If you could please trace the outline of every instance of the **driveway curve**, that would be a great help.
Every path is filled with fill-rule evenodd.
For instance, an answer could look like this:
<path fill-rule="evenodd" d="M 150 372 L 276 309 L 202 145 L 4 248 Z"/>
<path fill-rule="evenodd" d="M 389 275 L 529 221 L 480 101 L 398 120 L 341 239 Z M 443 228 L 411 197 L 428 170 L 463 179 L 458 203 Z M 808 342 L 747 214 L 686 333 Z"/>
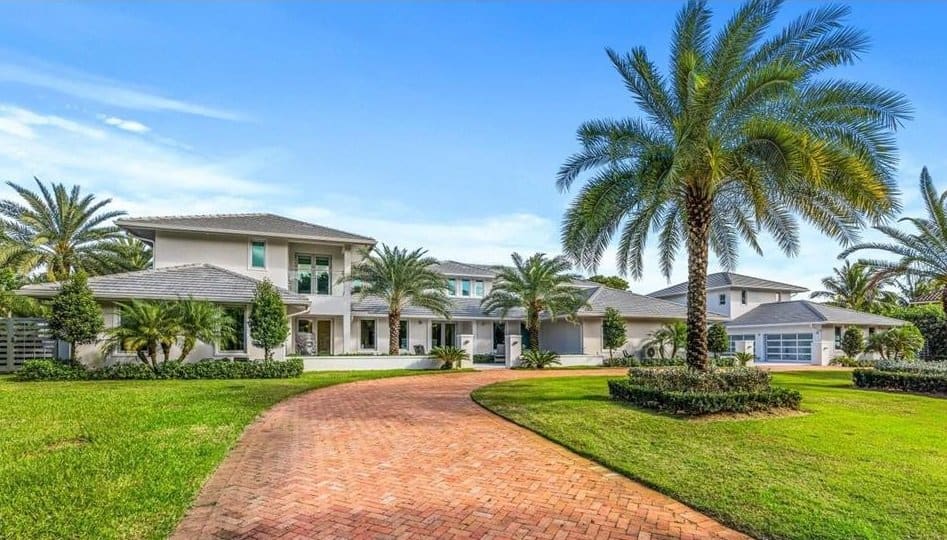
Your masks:
<path fill-rule="evenodd" d="M 473 389 L 495 382 L 526 377 L 622 374 L 622 369 L 537 372 L 503 370 L 393 378 L 344 384 L 305 393 L 276 405 L 249 427 L 237 445 L 206 484 L 173 538 L 600 538 L 618 539 L 695 538 L 745 538 L 710 518 L 500 418 L 476 405 L 468 396 Z"/>

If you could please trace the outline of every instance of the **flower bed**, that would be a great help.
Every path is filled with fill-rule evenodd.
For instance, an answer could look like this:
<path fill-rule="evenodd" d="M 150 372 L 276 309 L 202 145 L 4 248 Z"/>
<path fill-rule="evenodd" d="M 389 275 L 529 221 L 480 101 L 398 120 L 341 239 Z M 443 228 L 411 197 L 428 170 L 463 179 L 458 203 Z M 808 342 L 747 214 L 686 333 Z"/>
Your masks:
<path fill-rule="evenodd" d="M 638 406 L 669 413 L 688 416 L 728 412 L 743 413 L 785 408 L 796 409 L 800 406 L 801 396 L 797 391 L 772 387 L 769 372 L 751 368 L 740 368 L 700 372 L 684 368 L 657 369 L 653 368 L 631 368 L 628 379 L 609 381 L 609 390 L 612 397 Z"/>
<path fill-rule="evenodd" d="M 168 362 L 161 364 L 154 370 L 141 363 L 118 364 L 99 369 L 89 369 L 48 359 L 27 361 L 15 375 L 15 379 L 19 381 L 107 380 L 189 379 L 266 379 L 299 377 L 303 370 L 303 361 L 299 358 L 292 358 L 282 361 L 238 361 L 227 359 L 207 359 L 192 363 Z"/>

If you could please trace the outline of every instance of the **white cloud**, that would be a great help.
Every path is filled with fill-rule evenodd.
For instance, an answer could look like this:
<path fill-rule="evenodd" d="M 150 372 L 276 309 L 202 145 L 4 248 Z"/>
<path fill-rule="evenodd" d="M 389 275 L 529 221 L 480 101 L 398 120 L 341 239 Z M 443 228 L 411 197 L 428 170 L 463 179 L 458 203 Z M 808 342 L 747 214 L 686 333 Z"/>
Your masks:
<path fill-rule="evenodd" d="M 142 90 L 131 88 L 124 84 L 95 76 L 62 68 L 48 67 L 44 69 L 25 66 L 3 61 L 0 65 L 0 81 L 16 83 L 49 90 L 82 99 L 127 109 L 149 111 L 168 111 L 225 120 L 243 120 L 243 115 L 230 111 L 162 96 Z M 30 63 L 39 65 L 38 61 Z"/>
<path fill-rule="evenodd" d="M 102 119 L 105 124 L 127 131 L 134 133 L 145 133 L 151 130 L 150 128 L 142 123 L 133 120 L 129 120 L 111 116 L 107 117 L 103 117 Z"/>

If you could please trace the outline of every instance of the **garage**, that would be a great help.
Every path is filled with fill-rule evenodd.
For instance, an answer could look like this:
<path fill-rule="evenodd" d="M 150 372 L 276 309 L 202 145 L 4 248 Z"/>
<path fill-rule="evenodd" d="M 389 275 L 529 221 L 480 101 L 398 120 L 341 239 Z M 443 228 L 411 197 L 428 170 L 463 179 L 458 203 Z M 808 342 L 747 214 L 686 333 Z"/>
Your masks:
<path fill-rule="evenodd" d="M 779 334 L 765 334 L 765 361 L 770 362 L 788 362 L 811 363 L 812 359 L 812 349 L 813 333 L 781 333 Z"/>

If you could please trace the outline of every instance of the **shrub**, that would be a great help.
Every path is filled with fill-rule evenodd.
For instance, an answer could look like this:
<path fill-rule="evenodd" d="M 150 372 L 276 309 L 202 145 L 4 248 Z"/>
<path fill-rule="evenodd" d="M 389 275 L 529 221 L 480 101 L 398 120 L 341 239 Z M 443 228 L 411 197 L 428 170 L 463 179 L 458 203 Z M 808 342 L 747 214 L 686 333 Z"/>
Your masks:
<path fill-rule="evenodd" d="M 757 357 L 753 354 L 748 352 L 738 352 L 734 354 L 734 359 L 737 364 L 742 367 L 746 367 L 750 363 L 755 361 Z"/>
<path fill-rule="evenodd" d="M 94 298 L 91 290 L 88 286 L 86 274 L 80 271 L 76 273 L 68 280 L 63 283 L 59 292 L 52 300 L 50 306 L 49 326 L 54 337 L 70 344 L 70 361 L 76 363 L 77 345 L 93 342 L 104 329 L 104 318 L 100 307 Z"/>
<path fill-rule="evenodd" d="M 916 372 L 898 371 L 890 371 L 875 369 L 856 369 L 853 373 L 853 381 L 856 387 L 909 392 L 943 395 L 947 394 L 947 373 Z"/>
<path fill-rule="evenodd" d="M 633 384 L 660 390 L 687 392 L 730 392 L 737 391 L 750 392 L 766 390 L 770 387 L 771 376 L 769 372 L 754 368 L 737 368 L 702 372 L 682 367 L 672 368 L 630 368 L 629 377 Z"/>
<path fill-rule="evenodd" d="M 919 329 L 925 341 L 924 358 L 947 358 L 947 322 L 942 308 L 938 305 L 913 305 L 911 306 L 886 306 L 880 314 L 910 322 Z"/>
<path fill-rule="evenodd" d="M 444 347 L 436 347 L 431 350 L 431 354 L 434 359 L 441 362 L 441 369 L 452 369 L 455 364 L 459 367 L 462 361 L 467 358 L 467 353 L 463 349 L 451 346 L 446 346 Z"/>
<path fill-rule="evenodd" d="M 605 349 L 609 350 L 609 360 L 614 359 L 614 350 L 623 346 L 627 341 L 627 331 L 624 320 L 619 311 L 609 306 L 605 311 L 602 325 L 603 339 L 603 345 Z"/>
<path fill-rule="evenodd" d="M 285 342 L 289 336 L 290 330 L 286 310 L 279 293 L 275 286 L 267 280 L 258 283 L 252 303 L 249 323 L 251 339 L 254 345 L 264 350 L 264 360 L 272 360 L 272 350 Z"/>
<path fill-rule="evenodd" d="M 871 360 L 854 358 L 850 356 L 837 356 L 830 363 L 830 365 L 844 367 L 870 367 L 874 364 Z"/>
<path fill-rule="evenodd" d="M 708 329 L 708 334 L 707 338 L 708 346 L 708 351 L 712 353 L 715 357 L 719 359 L 719 356 L 729 350 L 729 338 L 725 326 L 720 323 L 713 323 Z"/>
<path fill-rule="evenodd" d="M 494 363 L 496 360 L 494 354 L 474 354 L 473 357 L 473 363 Z"/>
<path fill-rule="evenodd" d="M 184 363 L 173 361 L 163 363 L 154 368 L 141 363 L 122 363 L 95 370 L 87 370 L 79 366 L 72 366 L 49 360 L 38 360 L 28 361 L 15 375 L 16 380 L 25 381 L 80 380 L 140 380 L 163 379 L 261 379 L 299 377 L 303 371 L 303 362 L 301 358 L 290 358 L 283 361 L 272 360 L 252 361 L 237 361 L 229 359 L 207 359 L 192 363 Z"/>
<path fill-rule="evenodd" d="M 744 413 L 779 408 L 797 409 L 801 402 L 801 395 L 798 391 L 782 388 L 768 388 L 758 391 L 738 391 L 716 392 L 664 390 L 637 384 L 632 380 L 608 380 L 610 395 L 614 398 L 647 408 L 679 415 L 698 415 L 728 412 Z"/>
<path fill-rule="evenodd" d="M 865 341 L 861 330 L 855 327 L 848 327 L 842 337 L 841 346 L 842 351 L 849 357 L 854 358 L 864 350 L 865 346 Z"/>
<path fill-rule="evenodd" d="M 712 365 L 715 367 L 735 367 L 737 364 L 735 357 L 731 355 L 726 356 L 715 356 L 712 360 Z"/>
<path fill-rule="evenodd" d="M 869 339 L 867 350 L 879 353 L 882 359 L 898 361 L 916 359 L 918 354 L 924 345 L 924 338 L 918 329 L 910 324 L 893 328 L 886 331 L 873 334 Z"/>
<path fill-rule="evenodd" d="M 874 364 L 875 368 L 882 371 L 892 371 L 914 373 L 941 374 L 947 375 L 947 361 L 914 363 L 904 362 L 880 361 Z"/>
<path fill-rule="evenodd" d="M 522 353 L 518 367 L 530 369 L 541 369 L 553 365 L 557 365 L 561 363 L 557 354 L 551 351 L 537 350 L 530 349 Z"/>

